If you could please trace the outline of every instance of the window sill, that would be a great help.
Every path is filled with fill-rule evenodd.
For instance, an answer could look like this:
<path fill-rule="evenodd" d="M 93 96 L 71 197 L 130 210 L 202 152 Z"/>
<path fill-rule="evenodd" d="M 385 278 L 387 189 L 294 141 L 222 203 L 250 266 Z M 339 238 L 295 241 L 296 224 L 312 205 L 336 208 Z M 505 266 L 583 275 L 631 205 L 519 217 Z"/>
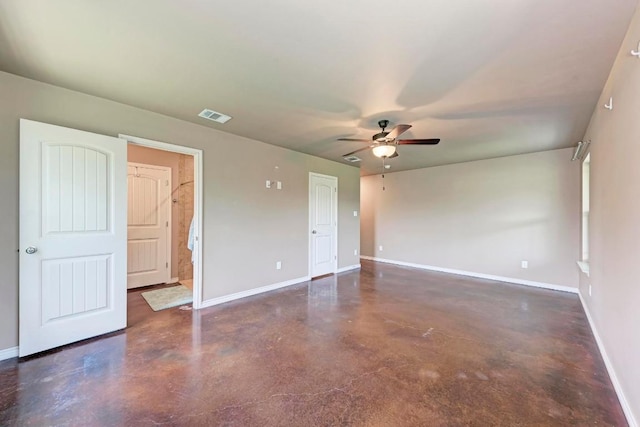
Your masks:
<path fill-rule="evenodd" d="M 577 264 L 582 272 L 583 273 L 587 276 L 591 275 L 589 273 L 590 267 L 588 262 L 582 261 L 577 261 Z"/>

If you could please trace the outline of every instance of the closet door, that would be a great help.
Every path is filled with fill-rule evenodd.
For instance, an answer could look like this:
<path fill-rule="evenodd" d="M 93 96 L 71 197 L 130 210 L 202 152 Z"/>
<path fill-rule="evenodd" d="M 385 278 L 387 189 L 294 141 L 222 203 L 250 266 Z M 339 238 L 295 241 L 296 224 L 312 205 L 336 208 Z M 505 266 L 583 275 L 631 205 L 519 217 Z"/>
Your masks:
<path fill-rule="evenodd" d="M 168 282 L 170 278 L 169 259 L 169 246 L 171 205 L 171 168 L 134 163 L 129 163 L 127 176 L 128 194 L 128 239 L 127 244 L 128 254 L 127 277 L 127 287 L 132 288 Z"/>

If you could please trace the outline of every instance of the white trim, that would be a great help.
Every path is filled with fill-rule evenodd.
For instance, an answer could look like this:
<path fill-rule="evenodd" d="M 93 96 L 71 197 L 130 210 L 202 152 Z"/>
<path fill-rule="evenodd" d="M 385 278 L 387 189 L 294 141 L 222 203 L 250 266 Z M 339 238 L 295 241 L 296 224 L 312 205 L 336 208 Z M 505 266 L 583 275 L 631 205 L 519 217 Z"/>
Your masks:
<path fill-rule="evenodd" d="M 1 350 L 0 351 L 0 361 L 1 361 L 13 358 L 18 357 L 19 353 L 19 347 L 15 346 L 17 347 L 12 347 Z"/>
<path fill-rule="evenodd" d="M 309 276 L 299 278 L 286 281 L 244 291 L 211 299 L 202 302 L 201 308 L 210 307 L 239 299 L 263 293 L 305 282 L 310 280 Z"/>
<path fill-rule="evenodd" d="M 195 240 L 195 249 L 196 253 L 193 271 L 193 308 L 198 309 L 203 308 L 202 275 L 203 267 L 201 245 L 203 238 L 203 189 L 204 185 L 203 176 L 203 150 L 167 143 L 147 139 L 123 134 L 119 134 L 119 138 L 124 139 L 129 143 L 136 145 L 184 154 L 193 156 L 194 160 L 194 206 L 195 228 L 194 232 Z"/>
<path fill-rule="evenodd" d="M 174 283 L 179 282 L 179 277 L 171 277 L 169 282 L 167 283 Z"/>
<path fill-rule="evenodd" d="M 617 396 L 630 427 L 638 427 L 639 425 L 634 416 L 630 405 L 624 393 L 621 385 L 616 374 L 611 361 L 608 356 L 603 343 L 597 330 L 594 322 L 589 310 L 588 306 L 581 293 L 578 293 L 579 297 L 593 334 L 612 383 L 616 392 Z"/>
<path fill-rule="evenodd" d="M 576 261 L 577 264 L 582 272 L 583 273 L 587 276 L 591 275 L 590 274 L 590 266 L 588 262 L 582 261 Z"/>
<path fill-rule="evenodd" d="M 447 273 L 485 279 L 522 285 L 547 289 L 577 294 L 578 290 L 577 288 L 528 280 L 491 275 L 482 273 L 478 273 L 460 270 L 425 265 L 391 260 L 366 256 L 360 256 L 361 259 L 369 260 L 403 266 L 427 270 Z"/>
<path fill-rule="evenodd" d="M 336 274 L 338 271 L 338 221 L 339 208 L 338 210 L 338 177 L 314 172 L 309 172 L 308 189 L 308 204 L 309 208 L 308 229 L 308 274 L 310 278 L 313 272 L 312 239 L 313 241 L 312 234 L 313 227 L 312 220 L 312 202 L 312 176 L 329 179 L 335 181 L 335 190 L 333 196 L 333 207 L 334 205 L 333 213 L 335 220 L 335 225 L 333 228 L 333 238 L 334 242 L 333 253 L 334 256 L 333 269 L 332 273 Z"/>
<path fill-rule="evenodd" d="M 361 268 L 361 264 L 356 264 L 352 265 L 340 268 L 336 271 L 336 274 L 345 272 L 353 270 L 360 269 Z"/>

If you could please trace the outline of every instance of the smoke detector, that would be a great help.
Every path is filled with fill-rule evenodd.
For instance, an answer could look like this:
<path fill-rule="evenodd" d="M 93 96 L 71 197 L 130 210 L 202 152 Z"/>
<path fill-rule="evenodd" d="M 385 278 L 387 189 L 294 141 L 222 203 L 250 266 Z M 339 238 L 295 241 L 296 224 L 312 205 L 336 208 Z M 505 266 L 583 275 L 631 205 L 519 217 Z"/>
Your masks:
<path fill-rule="evenodd" d="M 209 109 L 205 109 L 200 113 L 197 116 L 219 123 L 223 124 L 230 120 L 232 117 Z"/>

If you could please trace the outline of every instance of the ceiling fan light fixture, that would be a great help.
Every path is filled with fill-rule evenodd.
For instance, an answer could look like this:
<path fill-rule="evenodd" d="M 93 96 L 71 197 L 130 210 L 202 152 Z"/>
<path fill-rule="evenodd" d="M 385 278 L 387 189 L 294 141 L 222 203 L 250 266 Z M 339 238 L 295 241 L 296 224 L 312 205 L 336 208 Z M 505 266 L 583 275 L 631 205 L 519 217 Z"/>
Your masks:
<path fill-rule="evenodd" d="M 387 158 L 395 154 L 396 150 L 396 146 L 394 145 L 389 145 L 383 144 L 385 145 L 380 145 L 373 147 L 372 151 L 375 156 L 381 158 Z"/>

